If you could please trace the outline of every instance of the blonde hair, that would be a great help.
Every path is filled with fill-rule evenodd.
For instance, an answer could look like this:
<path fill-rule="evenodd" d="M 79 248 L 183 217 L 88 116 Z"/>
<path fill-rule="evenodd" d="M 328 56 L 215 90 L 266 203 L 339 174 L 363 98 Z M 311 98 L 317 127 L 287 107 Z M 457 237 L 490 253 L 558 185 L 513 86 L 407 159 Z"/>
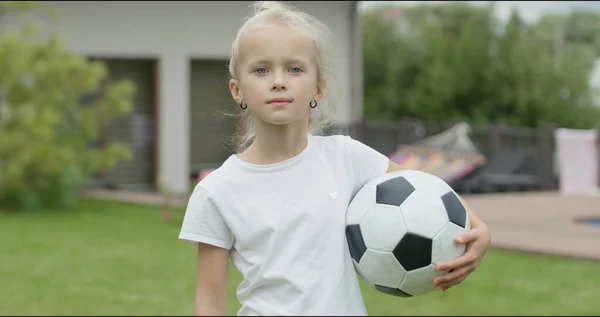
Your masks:
<path fill-rule="evenodd" d="M 245 32 L 252 28 L 280 21 L 284 22 L 297 30 L 306 34 L 314 41 L 317 53 L 318 81 L 323 87 L 323 98 L 315 109 L 311 109 L 311 116 L 309 122 L 309 131 L 314 134 L 319 134 L 329 127 L 336 111 L 336 94 L 332 93 L 335 85 L 332 67 L 327 44 L 331 42 L 328 38 L 331 33 L 327 27 L 313 16 L 297 10 L 293 7 L 274 1 L 256 1 L 254 5 L 254 15 L 248 18 L 239 30 L 233 43 L 229 65 L 229 72 L 232 79 L 237 79 L 236 72 L 236 67 L 240 54 L 239 43 L 240 39 Z M 242 152 L 252 143 L 255 137 L 255 128 L 253 119 L 248 111 L 241 111 L 238 106 L 238 125 L 236 139 L 237 151 Z"/>

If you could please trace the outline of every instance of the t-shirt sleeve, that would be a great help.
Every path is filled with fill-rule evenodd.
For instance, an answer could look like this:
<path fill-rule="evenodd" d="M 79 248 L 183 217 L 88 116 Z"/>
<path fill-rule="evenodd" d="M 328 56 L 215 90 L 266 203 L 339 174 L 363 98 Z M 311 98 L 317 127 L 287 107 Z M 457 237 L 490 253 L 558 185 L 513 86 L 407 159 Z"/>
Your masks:
<path fill-rule="evenodd" d="M 376 150 L 363 143 L 348 136 L 344 136 L 344 140 L 349 152 L 353 177 L 353 195 L 357 193 L 365 184 L 374 179 L 385 174 L 389 166 L 389 158 Z"/>
<path fill-rule="evenodd" d="M 199 242 L 208 244 L 227 249 L 231 248 L 234 241 L 233 236 L 230 230 L 217 207 L 205 189 L 201 186 L 197 186 L 190 198 L 187 206 L 179 236 L 179 239 L 185 240 L 191 242 Z"/>

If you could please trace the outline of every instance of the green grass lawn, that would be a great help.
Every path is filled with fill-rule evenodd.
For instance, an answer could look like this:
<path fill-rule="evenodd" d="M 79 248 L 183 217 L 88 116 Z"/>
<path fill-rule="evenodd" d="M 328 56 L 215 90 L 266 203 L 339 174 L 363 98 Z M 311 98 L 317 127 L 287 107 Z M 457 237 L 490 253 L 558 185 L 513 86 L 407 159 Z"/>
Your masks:
<path fill-rule="evenodd" d="M 0 266 L 0 315 L 192 315 L 195 277 L 195 246 L 177 239 L 184 209 L 178 209 L 170 222 L 164 222 L 159 215 L 159 207 L 110 202 L 97 200 L 85 200 L 79 211 L 17 213 L 0 211 L 0 242 L 2 255 Z M 417 298 L 397 298 L 377 292 L 363 284 L 363 291 L 369 315 L 592 315 L 600 312 L 600 263 L 491 250 L 468 281 L 444 293 L 438 292 Z M 235 297 L 235 290 L 242 277 L 233 268 L 230 279 L 228 315 L 235 315 L 239 305 Z"/>

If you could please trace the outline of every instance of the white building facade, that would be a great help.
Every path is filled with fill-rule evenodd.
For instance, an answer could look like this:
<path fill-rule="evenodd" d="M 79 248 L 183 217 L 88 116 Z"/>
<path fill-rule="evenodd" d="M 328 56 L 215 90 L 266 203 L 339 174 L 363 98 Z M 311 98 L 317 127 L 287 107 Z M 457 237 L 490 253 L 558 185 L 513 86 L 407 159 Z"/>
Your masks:
<path fill-rule="evenodd" d="M 594 63 L 594 65 L 590 74 L 589 83 L 590 81 L 590 88 L 591 86 L 593 96 L 592 96 L 594 104 L 598 107 L 600 107 L 600 58 L 597 58 Z"/>
<path fill-rule="evenodd" d="M 133 150 L 134 161 L 123 163 L 107 174 L 108 181 L 123 189 L 154 189 L 159 176 L 174 193 L 185 195 L 190 185 L 192 166 L 219 163 L 231 153 L 224 147 L 224 141 L 235 132 L 235 120 L 218 114 L 236 110 L 228 89 L 227 62 L 230 56 L 231 44 L 245 18 L 252 13 L 252 1 L 199 1 L 195 2 L 173 1 L 136 2 L 132 1 L 47 1 L 59 11 L 59 30 L 69 49 L 76 53 L 106 61 L 111 78 L 131 78 L 138 87 L 134 114 L 115 123 L 106 133 L 108 139 L 128 142 Z M 286 2 L 317 17 L 329 27 L 334 35 L 334 60 L 342 95 L 336 123 L 346 124 L 359 121 L 362 116 L 362 61 L 357 6 L 355 1 L 326 1 L 313 2 Z"/>

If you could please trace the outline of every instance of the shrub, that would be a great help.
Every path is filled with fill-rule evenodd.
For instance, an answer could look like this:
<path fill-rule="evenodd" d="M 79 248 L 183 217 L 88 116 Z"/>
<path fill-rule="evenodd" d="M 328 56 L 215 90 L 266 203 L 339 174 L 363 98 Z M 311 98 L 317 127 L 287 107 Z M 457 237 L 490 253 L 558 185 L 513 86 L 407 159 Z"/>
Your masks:
<path fill-rule="evenodd" d="M 124 144 L 114 143 L 98 147 L 99 135 L 103 128 L 114 119 L 132 111 L 135 86 L 131 81 L 108 82 L 106 68 L 99 62 L 93 62 L 66 49 L 59 35 L 53 32 L 43 34 L 39 23 L 23 22 L 29 13 L 37 13 L 42 6 L 31 2 L 5 2 L 0 2 L 0 205 L 25 209 L 60 207 L 73 207 L 77 204 L 80 191 L 87 181 L 101 171 L 115 166 L 120 160 L 130 158 L 130 149 Z M 7 16 L 17 17 L 17 30 L 2 29 L 3 21 Z"/>

